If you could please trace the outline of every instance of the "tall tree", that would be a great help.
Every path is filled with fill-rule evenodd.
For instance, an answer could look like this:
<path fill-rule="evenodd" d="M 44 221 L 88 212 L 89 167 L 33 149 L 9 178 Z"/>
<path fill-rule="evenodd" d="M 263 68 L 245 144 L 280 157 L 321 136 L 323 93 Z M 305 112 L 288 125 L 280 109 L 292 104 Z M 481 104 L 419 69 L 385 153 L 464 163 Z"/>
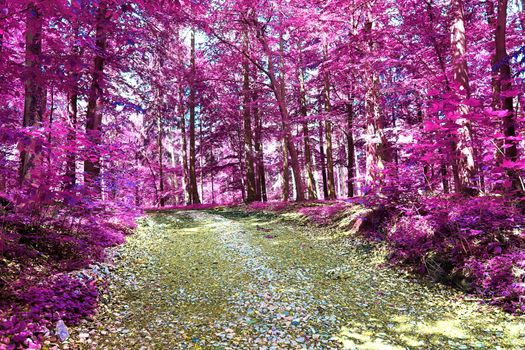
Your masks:
<path fill-rule="evenodd" d="M 74 21 L 73 27 L 75 42 L 72 46 L 71 51 L 71 55 L 69 60 L 70 88 L 67 94 L 68 111 L 69 127 L 70 127 L 67 138 L 68 143 L 73 145 L 72 150 L 67 155 L 64 187 L 70 190 L 76 186 L 77 182 L 76 166 L 77 158 L 77 150 L 76 146 L 77 140 L 78 114 L 79 90 L 79 86 L 81 74 L 81 60 L 83 51 L 76 41 L 80 35 L 80 24 L 78 16 Z"/>
<path fill-rule="evenodd" d="M 247 58 L 243 57 L 242 67 L 243 71 L 243 87 L 242 91 L 243 97 L 243 115 L 244 137 L 244 149 L 246 173 L 246 194 L 247 192 L 246 202 L 250 203 L 257 200 L 254 161 L 253 138 L 251 114 L 251 99 L 252 94 L 250 90 L 250 64 Z M 247 32 L 243 32 L 244 51 L 249 52 L 249 40 Z"/>
<path fill-rule="evenodd" d="M 326 158 L 327 180 L 327 199 L 332 200 L 336 198 L 335 184 L 334 169 L 333 151 L 332 132 L 332 123 L 330 119 L 331 105 L 331 97 L 330 76 L 328 70 L 329 69 L 325 69 L 324 76 L 324 93 L 325 113 L 327 114 L 325 122 L 326 150 Z M 328 50 L 326 44 L 323 49 L 324 49 L 324 59 L 326 64 L 328 54 L 327 52 Z"/>
<path fill-rule="evenodd" d="M 311 146 L 311 142 L 309 134 L 309 127 L 307 118 L 308 114 L 304 74 L 304 68 L 300 66 L 299 71 L 299 103 L 300 113 L 303 119 L 302 122 L 303 139 L 304 147 L 304 155 L 307 174 L 308 194 L 308 199 L 313 200 L 317 199 L 317 193 L 315 180 Z"/>
<path fill-rule="evenodd" d="M 324 127 L 322 121 L 320 121 L 319 124 L 319 147 L 321 172 L 323 187 L 323 198 L 325 199 L 329 199 L 327 180 L 326 162 L 326 158 L 324 144 Z"/>
<path fill-rule="evenodd" d="M 260 114 L 260 110 L 258 106 L 258 96 L 255 88 L 252 92 L 252 99 L 253 109 L 255 128 L 255 132 L 254 147 L 256 155 L 256 197 L 258 201 L 266 202 L 268 199 L 267 195 L 266 182 L 266 177 L 264 163 L 263 137 L 263 133 L 262 126 L 263 128 L 262 119 Z"/>
<path fill-rule="evenodd" d="M 461 178 L 455 177 L 456 192 L 463 192 L 467 187 L 471 187 L 476 176 L 475 154 L 472 137 L 472 123 L 468 120 L 469 108 L 463 101 L 470 98 L 470 89 L 467 60 L 466 55 L 467 47 L 464 16 L 464 6 L 462 0 L 453 0 L 452 5 L 452 25 L 451 36 L 453 72 L 454 80 L 457 86 L 457 93 L 461 100 L 458 112 L 460 115 L 456 122 L 459 124 L 459 134 L 457 146 L 459 154 L 457 156 L 460 170 L 459 171 Z"/>
<path fill-rule="evenodd" d="M 366 172 L 365 179 L 366 183 L 369 188 L 375 188 L 380 191 L 384 180 L 386 163 L 391 161 L 391 157 L 390 146 L 385 134 L 385 121 L 381 109 L 379 78 L 378 74 L 368 62 L 365 71 L 367 88 L 365 96 L 366 132 L 367 142 L 365 153 L 366 153 Z M 368 38 L 367 51 L 371 57 L 376 51 L 376 44 L 373 31 L 374 25 L 371 13 L 368 11 L 367 18 L 364 27 L 364 32 Z"/>
<path fill-rule="evenodd" d="M 190 47 L 190 70 L 191 68 L 190 77 L 189 108 L 189 176 L 190 200 L 192 204 L 200 204 L 196 174 L 196 148 L 195 146 L 196 142 L 195 138 L 196 106 L 196 61 L 195 38 L 195 31 L 191 30 Z"/>
<path fill-rule="evenodd" d="M 94 68 L 92 74 L 92 80 L 89 95 L 86 116 L 86 131 L 87 137 L 91 144 L 91 154 L 84 162 L 85 182 L 96 194 L 101 195 L 102 193 L 100 153 L 99 148 L 102 141 L 102 121 L 104 90 L 103 91 L 104 70 L 107 41 L 109 16 L 107 15 L 108 5 L 106 0 L 101 0 L 98 5 L 96 20 L 96 36 L 95 43 L 96 55 L 94 61 Z"/>
<path fill-rule="evenodd" d="M 183 89 L 182 82 L 180 82 L 179 91 L 179 97 L 178 108 L 179 120 L 181 151 L 182 173 L 184 197 L 184 201 L 188 204 L 191 204 L 191 186 L 189 178 L 188 153 L 187 137 L 186 126 L 186 110 L 184 106 L 184 94 Z"/>
<path fill-rule="evenodd" d="M 353 133 L 354 108 L 353 107 L 353 99 L 351 98 L 349 102 L 348 101 L 346 105 L 347 121 L 346 133 L 347 141 L 347 193 L 348 197 L 353 197 L 355 194 L 354 184 L 355 160 L 355 147 Z"/>
<path fill-rule="evenodd" d="M 503 132 L 505 138 L 504 155 L 506 160 L 512 164 L 518 160 L 518 154 L 516 136 L 516 124 L 513 101 L 513 96 L 515 95 L 512 91 L 512 78 L 511 69 L 507 52 L 506 44 L 507 16 L 508 0 L 498 0 L 497 15 L 495 35 L 495 55 L 496 67 L 499 66 L 498 71 L 498 77 L 500 105 L 502 109 L 506 111 L 502 124 Z M 507 172 L 512 184 L 512 191 L 523 192 L 524 188 L 518 171 L 512 166 L 510 166 Z"/>
<path fill-rule="evenodd" d="M 43 84 L 41 56 L 42 54 L 42 29 L 43 23 L 42 10 L 36 2 L 31 2 L 27 5 L 25 41 L 25 68 L 27 72 L 24 82 L 25 92 L 23 120 L 23 127 L 40 126 L 43 118 L 45 102 L 45 94 Z M 22 182 L 30 177 L 30 171 L 37 161 L 40 153 L 36 149 L 30 150 L 24 148 L 21 152 L 20 166 L 19 171 L 19 180 Z"/>
<path fill-rule="evenodd" d="M 280 78 L 276 75 L 273 54 L 270 48 L 264 27 L 258 21 L 258 19 L 252 14 L 252 23 L 255 25 L 256 35 L 262 46 L 263 52 L 267 60 L 267 69 L 263 69 L 270 81 L 270 85 L 273 93 L 276 99 L 281 117 L 281 122 L 283 134 L 283 146 L 287 148 L 287 153 L 289 153 L 294 180 L 297 201 L 304 201 L 304 195 L 301 172 L 297 150 L 293 141 L 290 126 L 291 122 L 285 94 L 285 84 L 284 71 L 281 72 Z M 281 32 L 280 37 L 280 45 L 283 46 L 283 35 Z"/>

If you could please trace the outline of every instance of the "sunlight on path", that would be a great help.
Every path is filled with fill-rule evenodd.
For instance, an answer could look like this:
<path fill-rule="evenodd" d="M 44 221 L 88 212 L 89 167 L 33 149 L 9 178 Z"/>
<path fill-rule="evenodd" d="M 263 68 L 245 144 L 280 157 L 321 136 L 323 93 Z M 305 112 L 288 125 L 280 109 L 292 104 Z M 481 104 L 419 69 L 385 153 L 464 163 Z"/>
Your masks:
<path fill-rule="evenodd" d="M 268 217 L 230 212 L 184 212 L 153 215 L 143 220 L 139 230 L 120 251 L 116 269 L 112 275 L 110 294 L 103 297 L 105 303 L 95 322 L 75 330 L 76 347 L 83 349 L 439 349 L 517 349 L 525 347 L 525 321 L 501 312 L 460 300 L 460 294 L 442 286 L 429 285 L 380 266 L 381 258 L 364 245 L 331 241 L 326 233 L 313 233 L 311 228 L 283 223 Z"/>

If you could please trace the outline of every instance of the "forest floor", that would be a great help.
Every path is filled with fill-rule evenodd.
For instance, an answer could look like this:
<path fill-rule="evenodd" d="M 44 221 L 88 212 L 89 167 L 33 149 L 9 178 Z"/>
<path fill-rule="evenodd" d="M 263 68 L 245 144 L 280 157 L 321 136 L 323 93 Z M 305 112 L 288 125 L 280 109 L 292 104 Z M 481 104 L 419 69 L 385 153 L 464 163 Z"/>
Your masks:
<path fill-rule="evenodd" d="M 73 329 L 68 349 L 378 349 L 525 349 L 525 322 L 521 319 L 475 302 L 464 300 L 464 295 L 446 287 L 426 282 L 382 266 L 385 257 L 380 249 L 373 249 L 365 243 L 343 238 L 339 232 L 286 222 L 273 216 L 227 211 L 193 211 L 151 214 L 142 220 L 136 234 L 129 237 L 127 243 L 118 249 L 115 267 L 111 273 L 109 290 L 94 321 L 85 323 Z"/>

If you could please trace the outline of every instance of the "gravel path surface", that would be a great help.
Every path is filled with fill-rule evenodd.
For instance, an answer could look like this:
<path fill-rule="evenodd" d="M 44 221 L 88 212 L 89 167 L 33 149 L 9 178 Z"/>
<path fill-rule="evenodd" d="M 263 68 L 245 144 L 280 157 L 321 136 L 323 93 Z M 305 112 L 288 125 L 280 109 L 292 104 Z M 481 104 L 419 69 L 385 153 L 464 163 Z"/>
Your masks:
<path fill-rule="evenodd" d="M 187 212 L 151 215 L 143 220 L 139 229 L 118 252 L 116 265 L 111 274 L 109 293 L 102 297 L 101 311 L 94 321 L 73 329 L 69 349 L 403 349 L 525 349 L 525 320 L 479 304 L 462 300 L 462 295 L 450 289 L 416 280 L 409 276 L 378 266 L 384 262 L 380 253 L 363 244 L 334 238 L 326 231 L 280 222 L 271 217 L 230 212 Z"/>

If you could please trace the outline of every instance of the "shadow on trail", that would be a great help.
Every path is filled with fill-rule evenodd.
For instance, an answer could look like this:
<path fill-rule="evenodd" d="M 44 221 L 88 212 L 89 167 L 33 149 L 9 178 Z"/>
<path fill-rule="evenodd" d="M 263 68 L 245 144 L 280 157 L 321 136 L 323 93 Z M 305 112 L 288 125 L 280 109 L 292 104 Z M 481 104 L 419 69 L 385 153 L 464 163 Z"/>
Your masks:
<path fill-rule="evenodd" d="M 275 258 L 271 266 L 286 279 L 290 286 L 310 286 L 312 295 L 328 304 L 324 312 L 332 312 L 341 324 L 333 334 L 346 349 L 462 349 L 499 348 L 518 349 L 525 346 L 525 325 L 520 318 L 515 318 L 498 309 L 463 300 L 465 295 L 449 287 L 438 284 L 385 267 L 385 256 L 374 250 L 373 245 L 363 242 L 330 238 L 328 233 L 314 226 L 298 226 L 270 214 L 255 214 L 229 211 L 214 213 L 232 220 L 241 220 L 252 234 L 252 243 L 261 246 L 266 254 Z M 301 281 L 300 275 L 310 277 L 308 282 Z M 267 235 L 259 228 L 271 228 Z"/>
<path fill-rule="evenodd" d="M 122 349 L 122 344 L 139 349 L 433 349 L 525 349 L 525 322 L 498 310 L 462 300 L 462 294 L 449 288 L 419 280 L 389 268 L 382 268 L 385 261 L 381 252 L 366 245 L 331 235 L 330 230 L 284 221 L 274 214 L 211 210 L 207 211 L 186 211 L 150 214 L 142 220 L 138 230 L 121 249 L 121 256 L 111 286 L 112 297 L 96 319 L 96 331 L 89 348 Z M 84 334 L 90 330 L 78 330 Z"/>

